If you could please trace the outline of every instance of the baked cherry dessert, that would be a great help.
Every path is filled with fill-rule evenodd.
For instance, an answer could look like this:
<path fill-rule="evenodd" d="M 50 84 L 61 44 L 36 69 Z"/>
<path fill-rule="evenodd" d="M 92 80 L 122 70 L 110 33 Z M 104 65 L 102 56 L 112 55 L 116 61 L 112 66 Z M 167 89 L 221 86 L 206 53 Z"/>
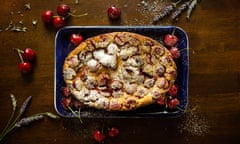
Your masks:
<path fill-rule="evenodd" d="M 81 103 L 82 108 L 87 107 L 109 111 L 130 111 L 155 103 L 157 103 L 165 105 L 169 99 L 167 94 L 174 84 L 177 74 L 177 67 L 170 51 L 157 41 L 149 37 L 135 33 L 129 32 L 110 32 L 91 37 L 83 41 L 73 50 L 66 56 L 63 66 L 63 76 L 65 83 L 73 97 Z"/>

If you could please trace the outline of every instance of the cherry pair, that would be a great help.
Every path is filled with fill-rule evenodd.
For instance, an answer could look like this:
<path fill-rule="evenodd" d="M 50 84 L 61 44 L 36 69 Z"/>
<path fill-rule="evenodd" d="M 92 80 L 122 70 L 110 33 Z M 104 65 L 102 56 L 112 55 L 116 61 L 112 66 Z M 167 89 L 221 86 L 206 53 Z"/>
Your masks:
<path fill-rule="evenodd" d="M 30 48 L 26 48 L 25 50 L 15 49 L 16 50 L 21 61 L 22 62 L 18 64 L 18 67 L 20 71 L 24 74 L 27 74 L 31 72 L 32 70 L 32 63 L 34 60 L 36 56 L 36 54 L 34 50 Z"/>
<path fill-rule="evenodd" d="M 164 37 L 164 44 L 168 47 L 171 54 L 174 59 L 178 59 L 180 56 L 180 52 L 178 48 L 176 46 L 178 41 L 178 37 L 175 35 L 174 34 L 175 31 L 174 30 L 172 34 L 166 34 Z"/>
<path fill-rule="evenodd" d="M 176 96 L 178 92 L 178 88 L 177 85 L 173 85 L 169 90 L 167 94 L 168 94 L 167 98 L 165 95 L 160 97 L 157 101 L 157 104 L 164 106 L 164 104 L 167 108 L 171 109 L 175 109 L 179 106 L 180 102 Z"/>
<path fill-rule="evenodd" d="M 87 15 L 87 13 L 85 13 L 81 15 L 74 15 L 70 10 L 70 6 L 66 4 L 61 4 L 57 6 L 57 14 L 59 15 L 55 16 L 54 17 L 54 12 L 51 10 L 45 10 L 42 14 L 42 16 L 41 16 L 44 23 L 49 24 L 53 24 L 53 26 L 57 29 L 64 27 L 66 25 L 66 21 L 65 20 L 70 16 L 71 16 L 79 17 Z"/>
<path fill-rule="evenodd" d="M 93 134 L 93 136 L 95 140 L 96 141 L 100 143 L 101 143 L 105 140 L 106 136 L 103 132 L 98 129 L 96 129 Z M 116 137 L 119 133 L 119 131 L 117 127 L 111 127 L 108 131 L 108 136 L 112 138 Z"/>

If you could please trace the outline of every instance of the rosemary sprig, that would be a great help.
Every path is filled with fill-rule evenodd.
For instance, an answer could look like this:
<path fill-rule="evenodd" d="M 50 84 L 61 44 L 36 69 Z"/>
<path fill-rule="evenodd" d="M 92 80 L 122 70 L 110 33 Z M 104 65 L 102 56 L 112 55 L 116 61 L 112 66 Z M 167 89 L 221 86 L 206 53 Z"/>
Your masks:
<path fill-rule="evenodd" d="M 12 102 L 12 113 L 5 127 L 1 133 L 0 136 L 0 144 L 3 141 L 6 136 L 16 128 L 23 127 L 21 126 L 26 126 L 35 121 L 37 121 L 44 118 L 44 116 L 46 116 L 50 118 L 55 119 L 59 118 L 59 117 L 49 112 L 40 113 L 29 116 L 30 117 L 21 118 L 22 116 L 25 112 L 32 98 L 32 96 L 30 96 L 25 100 L 20 109 L 18 115 L 17 115 L 15 120 L 13 122 L 12 119 L 15 114 L 17 106 L 17 101 L 14 95 L 12 94 L 10 95 Z"/>

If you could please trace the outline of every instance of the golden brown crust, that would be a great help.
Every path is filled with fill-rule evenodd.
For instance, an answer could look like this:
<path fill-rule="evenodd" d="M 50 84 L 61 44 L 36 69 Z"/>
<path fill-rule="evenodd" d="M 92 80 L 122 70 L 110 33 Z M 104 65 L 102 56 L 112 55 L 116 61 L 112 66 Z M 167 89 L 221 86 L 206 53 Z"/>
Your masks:
<path fill-rule="evenodd" d="M 80 101 L 84 104 L 88 106 L 111 111 L 126 111 L 135 109 L 147 105 L 151 104 L 166 93 L 173 84 L 175 80 L 177 73 L 176 65 L 169 51 L 157 41 L 145 36 L 139 34 L 127 32 L 114 32 L 103 34 L 89 38 L 83 42 L 67 55 L 63 67 L 63 77 L 72 94 Z"/>

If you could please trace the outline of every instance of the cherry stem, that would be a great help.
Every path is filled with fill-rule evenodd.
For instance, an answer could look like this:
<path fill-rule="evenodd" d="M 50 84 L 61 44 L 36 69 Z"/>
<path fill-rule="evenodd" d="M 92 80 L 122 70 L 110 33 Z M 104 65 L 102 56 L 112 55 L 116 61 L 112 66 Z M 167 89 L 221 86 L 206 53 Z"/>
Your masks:
<path fill-rule="evenodd" d="M 79 14 L 81 15 L 76 15 L 72 13 L 69 12 L 68 14 L 75 17 L 81 17 L 89 15 L 87 14 L 89 13 Z"/>
<path fill-rule="evenodd" d="M 80 107 L 78 113 L 78 114 L 68 105 L 67 107 L 75 117 L 77 117 L 81 123 L 82 125 L 83 122 L 81 118 L 80 111 Z"/>
<path fill-rule="evenodd" d="M 185 50 L 187 50 L 187 48 L 184 48 L 178 51 L 181 52 Z"/>
<path fill-rule="evenodd" d="M 183 109 L 178 106 L 177 105 L 177 109 L 183 112 L 184 112 L 184 109 Z"/>
<path fill-rule="evenodd" d="M 172 33 L 170 34 L 173 35 L 174 35 L 174 34 L 176 30 L 176 28 L 174 28 Z"/>
<path fill-rule="evenodd" d="M 24 63 L 24 61 L 21 53 L 24 53 L 24 51 L 16 48 L 13 49 L 16 50 L 20 59 L 21 63 Z"/>

